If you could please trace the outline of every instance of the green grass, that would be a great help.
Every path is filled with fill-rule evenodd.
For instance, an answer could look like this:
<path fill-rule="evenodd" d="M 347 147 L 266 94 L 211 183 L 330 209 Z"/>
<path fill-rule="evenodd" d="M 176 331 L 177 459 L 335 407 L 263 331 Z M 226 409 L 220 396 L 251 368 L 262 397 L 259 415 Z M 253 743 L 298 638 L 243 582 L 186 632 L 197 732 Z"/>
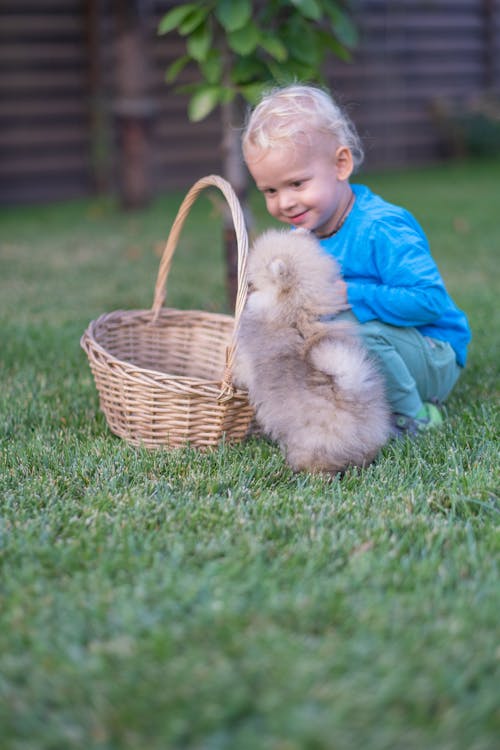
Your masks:
<path fill-rule="evenodd" d="M 165 195 L 140 214 L 122 215 L 110 201 L 97 200 L 5 211 L 0 218 L 0 450 L 0 748 L 7 750 L 445 750 L 494 750 L 500 733 L 498 423 L 499 263 L 500 227 L 494 201 L 500 179 L 500 164 L 481 162 L 367 176 L 365 181 L 388 198 L 407 206 L 425 226 L 450 292 L 469 316 L 474 335 L 468 365 L 449 403 L 445 428 L 420 440 L 388 445 L 377 463 L 363 472 L 348 472 L 341 482 L 290 473 L 276 447 L 259 440 L 202 455 L 193 451 L 151 452 L 132 448 L 108 432 L 79 338 L 88 321 L 106 310 L 150 307 L 161 247 L 182 194 Z M 199 199 L 185 227 L 168 284 L 168 305 L 225 310 L 218 200 Z M 268 223 L 258 196 L 252 198 L 259 230 Z"/>

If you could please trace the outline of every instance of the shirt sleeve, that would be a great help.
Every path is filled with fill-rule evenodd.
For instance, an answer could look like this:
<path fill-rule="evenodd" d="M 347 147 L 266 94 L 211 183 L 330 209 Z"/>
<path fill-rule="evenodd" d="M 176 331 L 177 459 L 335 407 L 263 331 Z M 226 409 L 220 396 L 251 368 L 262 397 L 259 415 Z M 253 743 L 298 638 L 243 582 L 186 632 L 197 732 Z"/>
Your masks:
<path fill-rule="evenodd" d="M 404 327 L 411 327 L 429 324 L 439 319 L 447 305 L 447 293 L 436 264 L 431 255 L 427 239 L 418 225 L 399 219 L 389 223 L 376 222 L 372 227 L 369 242 L 369 257 L 366 277 L 347 282 L 348 301 L 354 313 L 360 322 L 378 319 L 389 324 Z"/>

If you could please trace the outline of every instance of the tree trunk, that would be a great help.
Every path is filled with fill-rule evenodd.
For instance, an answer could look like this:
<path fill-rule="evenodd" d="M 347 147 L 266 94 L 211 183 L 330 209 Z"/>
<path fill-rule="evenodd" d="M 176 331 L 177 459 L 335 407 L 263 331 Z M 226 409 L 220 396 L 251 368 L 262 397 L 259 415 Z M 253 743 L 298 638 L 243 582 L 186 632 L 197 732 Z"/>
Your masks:
<path fill-rule="evenodd" d="M 251 223 L 250 211 L 247 203 L 248 177 L 247 171 L 243 161 L 240 139 L 240 132 L 242 117 L 241 107 L 237 101 L 221 104 L 222 126 L 222 139 L 223 171 L 225 179 L 230 183 L 238 198 L 244 213 L 247 231 Z M 226 267 L 226 277 L 227 293 L 230 306 L 234 309 L 238 287 L 237 264 L 238 255 L 236 234 L 229 209 L 226 207 L 224 214 L 224 225 L 223 232 Z"/>
<path fill-rule="evenodd" d="M 153 111 L 153 107 L 150 89 L 151 81 L 143 27 L 144 22 L 140 12 L 140 2 L 136 1 L 131 3 L 120 0 L 115 0 L 115 20 L 117 28 L 117 38 L 115 50 L 115 97 L 113 109 L 116 120 L 118 133 L 119 187 L 122 205 L 126 208 L 135 208 L 143 206 L 149 202 L 152 190 L 151 183 L 151 150 L 150 139 Z"/>

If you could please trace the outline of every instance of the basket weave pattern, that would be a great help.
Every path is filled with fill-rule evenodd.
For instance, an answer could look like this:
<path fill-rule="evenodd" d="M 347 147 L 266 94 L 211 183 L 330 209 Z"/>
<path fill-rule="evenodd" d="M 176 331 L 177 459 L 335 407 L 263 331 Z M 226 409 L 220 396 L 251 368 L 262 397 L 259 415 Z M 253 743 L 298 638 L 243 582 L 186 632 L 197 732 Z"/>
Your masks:
<path fill-rule="evenodd" d="M 243 440 L 253 416 L 246 392 L 235 388 L 231 379 L 236 333 L 247 292 L 246 270 L 248 243 L 242 210 L 230 184 L 213 174 L 196 182 L 186 196 L 174 222 L 160 263 L 152 310 L 116 311 L 102 315 L 90 323 L 81 340 L 81 344 L 87 355 L 99 394 L 101 408 L 112 431 L 133 445 L 143 445 L 150 448 L 176 448 L 188 444 L 201 449 L 214 447 L 223 439 L 229 442 Z M 238 242 L 238 292 L 234 316 L 191 310 L 184 311 L 163 307 L 168 274 L 180 232 L 192 204 L 201 191 L 211 185 L 219 188 L 229 204 Z"/>

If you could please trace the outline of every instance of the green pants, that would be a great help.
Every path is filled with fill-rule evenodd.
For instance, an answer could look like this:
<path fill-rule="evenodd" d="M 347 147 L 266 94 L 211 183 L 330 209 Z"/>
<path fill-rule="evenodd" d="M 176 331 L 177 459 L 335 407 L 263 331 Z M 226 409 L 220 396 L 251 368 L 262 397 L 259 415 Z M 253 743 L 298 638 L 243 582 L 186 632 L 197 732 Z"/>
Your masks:
<path fill-rule="evenodd" d="M 392 412 L 415 418 L 424 401 L 436 400 L 443 403 L 455 385 L 462 368 L 457 364 L 454 350 L 449 343 L 423 336 L 416 328 L 406 328 L 394 326 L 375 320 L 360 324 L 350 310 L 339 315 L 337 319 L 355 320 L 359 327 L 362 338 L 369 351 L 377 358 L 386 380 L 387 394 Z"/>

